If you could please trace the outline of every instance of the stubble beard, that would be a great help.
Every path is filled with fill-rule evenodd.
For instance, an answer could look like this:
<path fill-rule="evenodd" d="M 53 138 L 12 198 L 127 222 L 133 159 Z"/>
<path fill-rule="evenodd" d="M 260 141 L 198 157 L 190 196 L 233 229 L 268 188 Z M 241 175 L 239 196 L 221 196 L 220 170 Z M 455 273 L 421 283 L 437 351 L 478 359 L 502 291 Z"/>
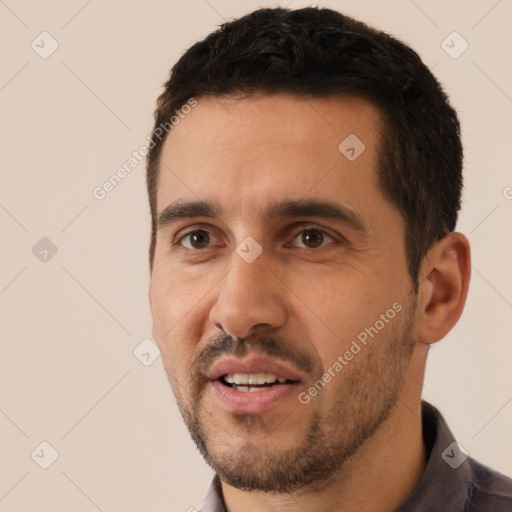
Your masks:
<path fill-rule="evenodd" d="M 337 386 L 334 399 L 329 406 L 329 412 L 325 414 L 327 393 L 323 390 L 305 406 L 296 401 L 300 416 L 283 418 L 282 424 L 272 434 L 259 436 L 261 442 L 252 442 L 250 436 L 238 447 L 228 447 L 232 440 L 227 430 L 211 416 L 201 402 L 204 395 L 204 386 L 191 391 L 190 400 L 183 400 L 182 393 L 175 389 L 179 407 L 192 438 L 206 461 L 219 476 L 221 480 L 238 489 L 280 494 L 292 492 L 309 487 L 321 486 L 333 478 L 366 441 L 370 439 L 389 416 L 402 390 L 415 342 L 413 338 L 413 321 L 416 304 L 413 300 L 408 308 L 404 309 L 403 318 L 392 331 L 389 325 L 380 335 L 386 336 L 379 340 L 369 340 L 367 344 L 328 386 Z M 283 448 L 281 443 L 272 443 L 272 435 L 291 424 L 295 427 L 299 422 L 304 425 L 303 434 L 298 435 L 292 446 Z M 249 433 L 257 428 L 258 419 L 247 415 L 238 415 L 232 418 Z M 313 383 L 318 377 L 312 377 Z"/>

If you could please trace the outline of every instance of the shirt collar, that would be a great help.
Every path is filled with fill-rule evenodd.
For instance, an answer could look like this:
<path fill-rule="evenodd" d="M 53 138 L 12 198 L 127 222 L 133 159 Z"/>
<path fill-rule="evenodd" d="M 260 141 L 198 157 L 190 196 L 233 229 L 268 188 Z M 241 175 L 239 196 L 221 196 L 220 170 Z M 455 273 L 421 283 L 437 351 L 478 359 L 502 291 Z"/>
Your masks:
<path fill-rule="evenodd" d="M 427 464 L 421 479 L 413 492 L 406 501 L 396 512 L 419 512 L 429 510 L 439 510 L 462 511 L 471 491 L 473 472 L 467 455 L 456 442 L 441 413 L 429 403 L 422 401 L 422 416 L 423 436 L 428 452 L 431 445 Z"/>
<path fill-rule="evenodd" d="M 222 498 L 222 492 L 220 482 L 218 475 L 216 475 L 213 480 L 211 484 L 206 497 L 203 505 L 202 512 L 227 512 Z"/>
<path fill-rule="evenodd" d="M 469 494 L 472 477 L 472 470 L 464 452 L 460 449 L 440 412 L 427 402 L 422 401 L 422 422 L 423 436 L 428 455 L 428 461 L 423 475 L 415 489 L 406 501 L 396 512 L 418 512 L 430 510 L 446 510 L 455 511 L 462 510 Z M 222 493 L 219 476 L 215 476 L 204 503 L 203 512 L 227 512 L 222 497 Z"/>

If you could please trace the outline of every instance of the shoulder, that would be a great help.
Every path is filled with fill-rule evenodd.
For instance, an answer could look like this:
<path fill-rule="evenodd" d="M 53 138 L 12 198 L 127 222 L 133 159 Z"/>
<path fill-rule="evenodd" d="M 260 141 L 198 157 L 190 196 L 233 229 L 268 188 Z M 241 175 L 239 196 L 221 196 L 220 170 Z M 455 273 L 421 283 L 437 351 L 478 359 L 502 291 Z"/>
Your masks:
<path fill-rule="evenodd" d="M 469 461 L 473 475 L 469 497 L 468 507 L 465 509 L 469 512 L 482 512 L 491 510 L 494 512 L 512 512 L 512 479 L 470 458 Z"/>

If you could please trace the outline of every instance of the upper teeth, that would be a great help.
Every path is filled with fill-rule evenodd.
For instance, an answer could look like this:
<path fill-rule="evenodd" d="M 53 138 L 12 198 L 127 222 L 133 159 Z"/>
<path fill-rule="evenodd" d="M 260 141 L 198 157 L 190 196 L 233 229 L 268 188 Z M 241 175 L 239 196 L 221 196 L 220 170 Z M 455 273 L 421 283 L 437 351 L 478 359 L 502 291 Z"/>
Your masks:
<path fill-rule="evenodd" d="M 279 377 L 275 374 L 263 373 L 252 374 L 238 373 L 233 374 L 228 374 L 223 377 L 225 381 L 230 384 L 243 385 L 261 385 L 267 383 L 271 384 L 277 382 L 281 383 L 285 383 L 287 379 L 283 377 Z"/>

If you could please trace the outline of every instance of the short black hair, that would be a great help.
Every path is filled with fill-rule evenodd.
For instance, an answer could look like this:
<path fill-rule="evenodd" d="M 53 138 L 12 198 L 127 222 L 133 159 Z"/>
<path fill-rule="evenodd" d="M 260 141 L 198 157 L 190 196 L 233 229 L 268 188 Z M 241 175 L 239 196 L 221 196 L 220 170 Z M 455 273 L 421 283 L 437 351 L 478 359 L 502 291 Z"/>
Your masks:
<path fill-rule="evenodd" d="M 156 241 L 156 195 L 160 155 L 164 139 L 155 130 L 167 122 L 191 98 L 287 93 L 303 97 L 360 97 L 377 107 L 382 117 L 384 128 L 379 146 L 378 181 L 383 194 L 402 214 L 406 224 L 405 247 L 411 277 L 417 289 L 421 260 L 433 243 L 455 228 L 459 209 L 462 184 L 462 148 L 458 118 L 441 86 L 415 51 L 395 38 L 331 9 L 310 7 L 296 10 L 277 8 L 257 10 L 243 17 L 225 24 L 186 51 L 172 69 L 164 90 L 158 98 L 150 150 L 147 159 L 147 183 L 152 219 L 150 262 L 152 266 Z"/>

